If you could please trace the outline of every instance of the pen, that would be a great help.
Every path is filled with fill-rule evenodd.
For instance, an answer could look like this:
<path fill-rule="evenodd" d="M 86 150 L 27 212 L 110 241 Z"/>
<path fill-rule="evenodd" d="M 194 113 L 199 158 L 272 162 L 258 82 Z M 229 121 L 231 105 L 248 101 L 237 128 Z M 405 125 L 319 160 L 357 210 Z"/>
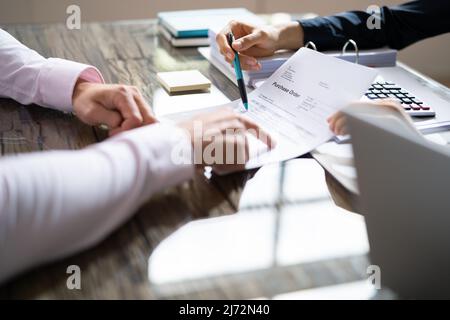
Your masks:
<path fill-rule="evenodd" d="M 228 43 L 229 45 L 233 50 L 235 54 L 234 63 L 233 62 L 236 75 L 241 98 L 244 106 L 247 111 L 248 109 L 248 103 L 247 94 L 242 72 L 241 67 L 239 56 L 237 51 L 232 48 L 232 44 L 234 40 L 234 35 L 230 32 L 227 37 Z"/>

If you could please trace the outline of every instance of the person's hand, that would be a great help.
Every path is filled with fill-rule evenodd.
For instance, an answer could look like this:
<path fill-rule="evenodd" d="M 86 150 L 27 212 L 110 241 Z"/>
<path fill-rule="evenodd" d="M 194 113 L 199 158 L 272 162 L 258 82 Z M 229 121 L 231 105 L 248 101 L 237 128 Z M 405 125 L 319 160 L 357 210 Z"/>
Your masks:
<path fill-rule="evenodd" d="M 334 134 L 339 135 L 344 135 L 348 134 L 348 130 L 346 117 L 343 112 L 339 111 L 327 119 L 330 129 Z M 388 99 L 384 99 L 386 100 L 381 100 L 369 102 L 382 108 L 382 107 L 394 110 L 398 112 L 403 114 L 405 113 L 402 106 L 398 102 Z"/>
<path fill-rule="evenodd" d="M 232 32 L 235 38 L 232 47 L 239 53 L 242 70 L 258 70 L 262 67 L 256 58 L 263 57 L 273 55 L 277 50 L 286 49 L 299 49 L 303 44 L 303 31 L 301 26 L 297 21 L 275 26 L 267 26 L 257 27 L 253 25 L 242 22 L 235 21 L 231 21 L 216 37 L 217 44 L 221 53 L 225 58 L 227 62 L 232 63 L 235 55 L 227 40 L 228 33 Z"/>
<path fill-rule="evenodd" d="M 186 131 L 191 139 L 194 153 L 193 158 L 195 165 L 199 167 L 212 166 L 215 172 L 221 174 L 243 170 L 249 158 L 249 148 L 247 138 L 247 133 L 252 134 L 267 145 L 269 149 L 273 148 L 274 142 L 271 137 L 256 124 L 245 117 L 236 113 L 232 109 L 224 108 L 215 112 L 205 113 L 183 122 L 177 125 Z"/>
<path fill-rule="evenodd" d="M 78 81 L 74 89 L 73 98 L 73 108 L 74 112 L 79 119 L 85 123 L 91 125 L 107 125 L 110 135 L 114 135 L 118 133 L 144 125 L 151 124 L 157 122 L 156 118 L 153 116 L 152 111 L 140 92 L 136 87 L 123 85 L 101 84 Z"/>

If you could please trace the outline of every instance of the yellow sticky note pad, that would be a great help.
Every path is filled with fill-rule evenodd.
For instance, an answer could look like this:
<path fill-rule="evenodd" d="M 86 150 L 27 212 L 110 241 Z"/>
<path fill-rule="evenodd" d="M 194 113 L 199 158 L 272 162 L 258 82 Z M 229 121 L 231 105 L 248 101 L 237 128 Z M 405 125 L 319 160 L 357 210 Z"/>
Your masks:
<path fill-rule="evenodd" d="M 164 72 L 157 73 L 157 77 L 160 83 L 169 93 L 180 92 L 192 91 L 207 90 L 211 87 L 211 83 L 209 79 L 208 79 L 197 70 L 190 70 L 186 71 Z"/>

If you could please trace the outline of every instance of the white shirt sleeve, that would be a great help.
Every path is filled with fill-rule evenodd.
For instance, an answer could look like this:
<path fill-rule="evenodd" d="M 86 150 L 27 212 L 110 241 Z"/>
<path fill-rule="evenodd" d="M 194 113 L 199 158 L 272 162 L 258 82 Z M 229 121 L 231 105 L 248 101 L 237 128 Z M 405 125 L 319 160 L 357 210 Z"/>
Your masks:
<path fill-rule="evenodd" d="M 147 200 L 156 192 L 191 178 L 195 172 L 191 157 L 191 144 L 185 133 L 179 128 L 164 124 L 156 124 L 123 133 L 106 141 L 78 151 L 53 151 L 0 158 L 0 282 L 31 267 L 69 255 L 96 244 L 126 220 Z"/>
<path fill-rule="evenodd" d="M 95 67 L 67 60 L 55 58 L 51 58 L 47 59 L 22 44 L 6 32 L 0 29 L 0 96 L 11 98 L 25 105 L 33 103 L 42 106 L 69 112 L 73 109 L 72 101 L 73 89 L 79 77 L 86 81 L 100 83 L 104 82 L 102 75 Z"/>

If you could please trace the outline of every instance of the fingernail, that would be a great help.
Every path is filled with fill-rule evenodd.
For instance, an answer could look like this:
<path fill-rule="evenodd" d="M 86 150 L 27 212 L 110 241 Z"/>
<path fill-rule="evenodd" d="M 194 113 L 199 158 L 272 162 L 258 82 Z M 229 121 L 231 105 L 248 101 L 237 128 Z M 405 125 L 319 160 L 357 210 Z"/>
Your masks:
<path fill-rule="evenodd" d="M 233 59 L 233 54 L 229 53 L 228 54 L 227 52 L 226 57 L 231 60 Z"/>
<path fill-rule="evenodd" d="M 235 41 L 233 44 L 234 48 L 237 49 L 241 49 L 242 45 L 242 42 L 240 41 Z"/>
<path fill-rule="evenodd" d="M 257 61 L 252 59 L 249 59 L 248 62 L 249 65 L 252 66 L 256 66 L 257 65 Z"/>

